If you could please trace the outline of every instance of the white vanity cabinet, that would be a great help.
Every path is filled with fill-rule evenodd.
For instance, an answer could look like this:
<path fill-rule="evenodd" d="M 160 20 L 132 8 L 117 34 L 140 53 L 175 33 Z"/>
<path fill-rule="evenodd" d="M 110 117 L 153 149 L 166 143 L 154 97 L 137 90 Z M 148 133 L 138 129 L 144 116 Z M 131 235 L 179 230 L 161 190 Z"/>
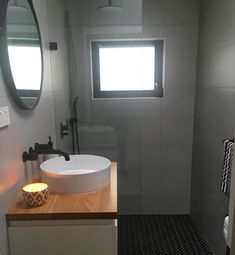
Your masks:
<path fill-rule="evenodd" d="M 86 255 L 117 255 L 117 220 L 113 219 L 109 220 L 56 220 L 24 221 L 12 221 L 8 222 L 8 230 L 10 255 Z"/>
<path fill-rule="evenodd" d="M 8 211 L 6 215 L 6 219 L 8 226 L 8 234 L 10 255 L 117 255 L 117 164 L 112 162 L 111 171 L 111 180 L 109 184 L 94 192 L 88 193 L 64 195 L 49 194 L 46 204 L 39 207 L 28 208 L 21 197 L 15 203 Z"/>

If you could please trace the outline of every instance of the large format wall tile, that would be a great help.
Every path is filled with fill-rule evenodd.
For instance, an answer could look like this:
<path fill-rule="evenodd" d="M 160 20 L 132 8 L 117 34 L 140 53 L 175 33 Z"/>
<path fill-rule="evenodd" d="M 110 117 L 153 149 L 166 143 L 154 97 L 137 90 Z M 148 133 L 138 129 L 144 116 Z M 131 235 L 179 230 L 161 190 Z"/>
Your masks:
<path fill-rule="evenodd" d="M 180 24 L 178 25 L 187 24 L 185 25 L 192 24 L 197 24 L 199 18 L 198 13 L 198 9 L 199 1 L 191 0 L 181 0 L 177 1 L 171 0 L 164 0 L 163 3 L 163 23 L 166 24 Z"/>
<path fill-rule="evenodd" d="M 163 24 L 163 18 L 164 14 L 163 9 L 163 2 L 161 1 L 152 0 L 148 0 L 143 3 L 143 21 L 142 21 L 144 25 L 156 25 Z"/>
<path fill-rule="evenodd" d="M 196 62 L 194 58 L 190 57 L 168 57 L 167 59 L 166 57 L 165 76 L 165 85 L 166 89 L 172 88 L 191 87 L 195 87 L 196 69 Z"/>
<path fill-rule="evenodd" d="M 164 99 L 162 102 L 161 113 L 162 111 L 162 116 L 167 117 L 192 117 L 194 113 L 194 88 L 169 88 L 171 89 L 166 88 L 164 92 Z"/>
<path fill-rule="evenodd" d="M 142 0 L 143 5 L 142 18 L 142 32 L 136 33 L 123 33 L 123 28 L 112 27 L 116 18 L 111 22 L 109 17 L 97 17 L 94 13 L 95 6 L 94 1 L 82 1 L 84 4 L 78 12 L 84 12 L 76 18 L 78 5 L 76 0 L 69 0 L 66 7 L 72 12 L 71 20 L 73 35 L 73 43 L 80 49 L 75 49 L 72 61 L 76 60 L 77 72 L 76 85 L 80 100 L 80 122 L 89 120 L 93 124 L 114 126 L 119 134 L 118 150 L 119 178 L 119 213 L 174 213 L 174 208 L 176 213 L 189 213 L 190 201 L 191 153 L 192 149 L 193 120 L 194 110 L 194 93 L 196 66 L 198 22 L 198 0 Z M 165 39 L 165 77 L 164 98 L 103 99 L 92 100 L 90 71 L 90 55 L 89 40 L 96 39 L 121 39 L 157 38 Z M 186 195 L 180 189 L 181 178 L 176 179 L 175 183 L 166 181 L 164 172 L 170 170 L 175 163 L 175 171 L 180 173 L 185 182 L 184 190 Z M 123 19 L 115 25 L 123 25 L 124 20 L 128 26 L 133 20 L 135 25 L 139 25 L 138 20 Z M 178 196 L 179 203 L 174 203 L 174 195 L 171 188 L 179 191 Z M 163 178 L 166 192 L 160 196 L 161 185 L 161 175 Z M 162 157 L 168 161 L 168 165 L 162 163 Z M 178 155 L 181 162 L 175 157 L 174 152 Z M 179 154 L 178 149 L 184 151 Z M 161 203 L 163 198 L 165 202 Z"/>
<path fill-rule="evenodd" d="M 203 47 L 200 47 L 200 50 L 206 52 L 224 47 L 225 46 L 235 43 L 235 20 L 234 11 L 235 5 L 234 1 L 224 0 L 223 3 L 219 0 L 208 0 L 206 1 L 201 1 L 200 6 L 201 11 L 200 16 L 201 14 L 200 24 L 201 22 L 200 31 L 200 39 L 203 43 Z"/>
<path fill-rule="evenodd" d="M 191 118 L 165 118 L 162 120 L 161 127 L 161 143 L 163 146 L 166 145 L 192 145 L 193 125 L 193 119 Z"/>
<path fill-rule="evenodd" d="M 157 118 L 144 118 L 144 117 L 141 119 L 142 123 L 142 145 L 153 145 L 160 144 L 161 134 L 161 120 Z"/>
<path fill-rule="evenodd" d="M 232 138 L 235 126 L 234 118 L 235 119 L 234 109 L 235 107 L 235 89 L 218 88 L 208 87 L 206 88 L 202 87 L 198 88 L 196 101 L 197 103 L 195 119 L 194 145 L 193 152 L 192 183 L 191 211 L 197 222 L 201 228 L 210 245 L 216 254 L 222 254 L 223 250 L 225 250 L 225 244 L 222 235 L 216 234 L 214 233 L 220 233 L 223 226 L 224 217 L 228 212 L 228 200 L 224 194 L 220 191 L 220 186 L 222 174 L 223 158 L 223 139 Z M 201 186 L 197 186 L 199 182 Z"/>
<path fill-rule="evenodd" d="M 235 76 L 233 70 L 234 70 L 235 60 L 235 44 L 233 44 L 226 47 L 223 47 L 203 54 L 200 59 L 201 59 L 201 65 L 199 65 L 199 75 L 198 80 L 200 84 L 206 87 L 219 87 L 217 88 L 225 87 L 234 87 L 235 81 Z"/>
<path fill-rule="evenodd" d="M 183 169 L 174 168 L 172 169 L 164 169 L 164 171 L 161 171 L 160 184 L 160 204 L 161 212 L 163 213 L 167 211 L 170 215 L 176 213 L 180 214 L 184 211 L 186 212 L 190 210 L 190 186 L 191 174 L 189 170 L 187 168 Z"/>
<path fill-rule="evenodd" d="M 194 130 L 193 162 L 192 169 L 192 183 L 191 212 L 213 251 L 215 255 L 225 254 L 225 242 L 222 233 L 224 217 L 228 212 L 228 199 L 220 190 L 223 162 L 223 139 L 228 139 L 234 137 L 235 119 L 235 74 L 234 70 L 235 62 L 235 37 L 234 33 L 235 25 L 234 15 L 235 7 L 234 1 L 202 0 L 200 10 L 201 14 L 198 51 L 199 49 L 198 68 L 196 90 Z"/>
<path fill-rule="evenodd" d="M 190 145 L 171 145 L 167 146 L 161 146 L 161 162 L 162 171 L 164 171 L 168 169 L 191 169 L 192 153 L 192 146 Z"/>
<path fill-rule="evenodd" d="M 166 56 L 169 57 L 194 57 L 195 59 L 197 52 L 197 38 L 198 26 L 196 25 L 190 25 L 192 26 L 187 25 L 181 26 L 173 25 L 169 25 L 164 27 L 164 32 L 165 32 L 164 36 L 167 40 L 166 41 Z"/>

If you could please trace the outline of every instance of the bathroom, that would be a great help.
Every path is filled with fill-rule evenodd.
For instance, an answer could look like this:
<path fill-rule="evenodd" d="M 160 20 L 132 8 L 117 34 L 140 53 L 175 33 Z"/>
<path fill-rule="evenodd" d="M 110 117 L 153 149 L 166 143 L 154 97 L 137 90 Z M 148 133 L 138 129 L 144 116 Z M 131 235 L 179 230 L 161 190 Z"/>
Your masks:
<path fill-rule="evenodd" d="M 101 155 L 118 164 L 118 212 L 120 216 L 136 217 L 146 215 L 155 215 L 166 216 L 171 215 L 182 216 L 189 215 L 200 231 L 212 253 L 216 255 L 226 255 L 226 243 L 223 236 L 224 218 L 230 213 L 231 219 L 233 214 L 233 201 L 235 192 L 231 193 L 230 199 L 221 192 L 220 187 L 223 167 L 224 139 L 234 138 L 235 100 L 235 14 L 235 2 L 226 0 L 113 0 L 112 4 L 123 8 L 118 12 L 104 12 L 98 8 L 107 5 L 107 0 L 33 0 L 42 39 L 43 65 L 43 78 L 41 95 L 37 105 L 33 110 L 22 109 L 15 101 L 8 87 L 8 81 L 4 75 L 3 67 L 0 72 L 0 107 L 9 106 L 10 124 L 0 129 L 0 255 L 9 255 L 7 226 L 5 215 L 9 209 L 21 195 L 23 186 L 30 180 L 32 172 L 39 174 L 37 161 L 23 163 L 21 154 L 35 143 L 46 143 L 51 135 L 54 147 L 72 154 L 74 145 L 76 150 L 77 144 L 70 131 L 68 135 L 61 137 L 61 123 L 66 126 L 66 120 L 75 117 L 75 107 L 77 111 L 79 144 L 81 153 Z M 142 40 L 164 39 L 163 78 L 163 95 L 159 97 L 105 98 L 93 98 L 90 51 L 90 40 Z M 106 127 L 111 132 L 103 132 L 97 139 L 96 132 L 85 132 L 93 127 Z M 230 238 L 231 254 L 235 253 L 232 219 L 230 225 Z M 26 0 L 9 1 L 19 5 Z M 8 1 L 1 0 L 1 8 Z M 195 253 L 191 254 L 211 254 L 209 253 Z M 1 33 L 0 41 L 4 40 Z"/>

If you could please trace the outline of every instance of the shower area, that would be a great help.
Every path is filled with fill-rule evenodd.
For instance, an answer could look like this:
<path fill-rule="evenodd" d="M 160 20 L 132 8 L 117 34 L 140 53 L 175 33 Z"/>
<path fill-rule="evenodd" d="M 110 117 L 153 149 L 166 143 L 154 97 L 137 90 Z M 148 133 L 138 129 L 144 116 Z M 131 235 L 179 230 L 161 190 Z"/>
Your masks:
<path fill-rule="evenodd" d="M 163 12 L 163 6 L 157 1 L 116 1 L 115 5 L 122 5 L 122 10 L 118 12 L 100 12 L 99 7 L 105 5 L 106 1 L 101 2 L 91 1 L 68 1 L 66 14 L 69 46 L 72 97 L 79 96 L 77 105 L 79 138 L 81 153 L 92 153 L 110 158 L 110 160 L 118 162 L 119 198 L 119 213 L 124 214 L 140 214 L 153 213 L 158 214 L 171 213 L 188 214 L 190 209 L 190 191 L 193 127 L 197 39 L 198 28 L 197 23 L 197 5 L 189 7 L 192 14 L 190 19 L 191 25 L 180 24 L 171 26 L 167 20 L 160 26 L 160 16 L 169 15 L 172 7 L 171 5 L 165 7 Z M 165 39 L 165 84 L 163 97 L 139 98 L 115 98 L 93 99 L 92 90 L 90 40 L 139 39 L 145 38 Z M 155 9 L 153 13 L 149 13 L 151 9 Z M 171 20 L 175 17 L 167 17 Z M 74 98 L 70 97 L 72 103 Z"/>
<path fill-rule="evenodd" d="M 138 222 L 142 222 L 139 228 L 158 222 L 159 228 L 154 232 L 174 233 L 174 237 L 169 242 L 187 242 L 189 236 L 192 243 L 202 239 L 202 233 L 214 254 L 219 255 L 225 254 L 226 245 L 223 236 L 223 222 L 228 210 L 228 200 L 219 190 L 220 180 L 222 172 L 223 150 L 222 139 L 233 136 L 233 125 L 227 128 L 228 115 L 222 117 L 222 111 L 217 108 L 222 105 L 227 109 L 233 109 L 233 92 L 226 101 L 226 92 L 212 86 L 217 78 L 224 85 L 224 78 L 229 70 L 224 70 L 223 64 L 231 64 L 226 62 L 228 53 L 215 52 L 213 59 L 213 52 L 220 46 L 227 43 L 220 41 L 221 45 L 217 46 L 211 38 L 217 39 L 218 31 L 212 30 L 218 22 L 215 18 L 219 8 L 225 13 L 230 7 L 219 2 L 192 0 L 128 0 L 104 1 L 84 0 L 70 0 L 65 2 L 65 22 L 70 82 L 70 100 L 73 117 L 78 119 L 77 126 L 80 153 L 100 155 L 118 163 L 118 210 L 120 217 L 120 228 L 124 230 L 126 226 L 138 226 Z M 114 98 L 94 99 L 92 88 L 91 55 L 90 40 L 121 40 L 149 39 L 164 39 L 164 74 L 163 97 L 135 98 Z M 179 249 L 177 254 L 186 254 L 190 249 L 198 254 L 212 254 L 208 246 L 203 244 L 199 251 L 190 246 Z M 131 242 L 141 241 L 141 236 L 136 237 L 121 236 L 122 244 L 127 240 Z M 162 250 L 162 246 L 155 243 L 155 249 L 162 254 L 176 254 L 173 250 Z M 184 231 L 181 226 L 188 226 L 185 237 L 181 235 Z M 220 56 L 224 62 L 216 65 L 216 59 Z M 217 28 L 220 32 L 224 29 L 221 17 L 221 26 Z M 181 241 L 174 240 L 175 236 L 182 236 Z M 229 72 L 230 85 L 234 75 Z M 105 6 L 109 9 L 104 11 L 99 8 Z M 213 15 L 207 14 L 213 5 L 212 11 Z M 144 254 L 149 252 L 142 247 Z M 74 138 L 76 148 L 76 133 Z M 169 230 L 164 229 L 168 224 Z M 131 254 L 131 251 L 122 254 Z M 165 243 L 166 239 L 159 241 Z M 217 123 L 222 123 L 219 128 Z"/>

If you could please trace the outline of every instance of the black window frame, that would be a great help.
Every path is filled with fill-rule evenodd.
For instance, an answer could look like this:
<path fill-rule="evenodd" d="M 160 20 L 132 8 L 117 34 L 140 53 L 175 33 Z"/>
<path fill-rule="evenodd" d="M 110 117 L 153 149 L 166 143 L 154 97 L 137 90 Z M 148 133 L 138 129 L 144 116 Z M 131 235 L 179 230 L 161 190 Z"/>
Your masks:
<path fill-rule="evenodd" d="M 90 42 L 91 46 L 92 76 L 93 86 L 93 98 L 121 98 L 142 97 L 163 97 L 163 74 L 164 66 L 163 68 L 164 58 L 164 39 L 159 39 L 143 40 L 139 39 L 139 40 L 96 40 Z M 143 45 L 145 46 L 150 45 L 155 47 L 155 90 L 132 90 L 106 91 L 100 91 L 100 65 L 99 52 L 99 48 L 104 47 L 108 48 L 109 47 L 130 47 L 141 46 Z"/>

